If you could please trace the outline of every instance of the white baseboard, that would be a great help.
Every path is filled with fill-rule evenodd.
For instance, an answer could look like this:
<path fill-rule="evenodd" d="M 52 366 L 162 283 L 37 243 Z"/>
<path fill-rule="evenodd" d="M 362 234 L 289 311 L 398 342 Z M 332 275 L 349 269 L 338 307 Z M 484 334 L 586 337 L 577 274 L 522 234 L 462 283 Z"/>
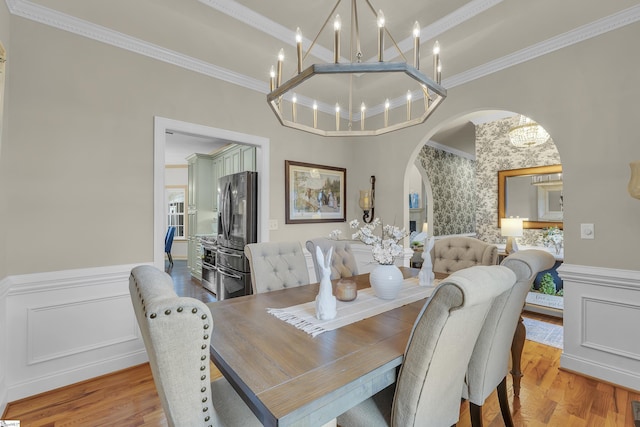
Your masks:
<path fill-rule="evenodd" d="M 601 379 L 609 383 L 617 385 L 640 393 L 640 376 L 638 372 L 620 369 L 615 366 L 602 363 L 592 360 L 584 359 L 580 357 L 569 355 L 563 353 L 560 362 L 562 368 L 580 374 L 586 375 L 590 377 Z"/>

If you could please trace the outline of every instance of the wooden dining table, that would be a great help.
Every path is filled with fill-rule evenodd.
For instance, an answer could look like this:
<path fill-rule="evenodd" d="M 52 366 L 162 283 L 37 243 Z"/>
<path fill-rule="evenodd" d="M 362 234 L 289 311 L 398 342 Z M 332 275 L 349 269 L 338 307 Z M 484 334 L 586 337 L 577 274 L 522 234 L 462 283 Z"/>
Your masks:
<path fill-rule="evenodd" d="M 214 328 L 211 337 L 211 357 L 213 362 L 265 426 L 321 426 L 394 382 L 415 320 L 427 299 L 423 299 L 313 337 L 267 312 L 267 308 L 283 308 L 313 301 L 318 293 L 318 283 L 288 289 L 230 299 L 208 304 L 212 312 Z M 352 277 L 360 290 L 369 287 L 368 273 Z M 417 275 L 418 269 L 401 268 L 405 278 Z"/>

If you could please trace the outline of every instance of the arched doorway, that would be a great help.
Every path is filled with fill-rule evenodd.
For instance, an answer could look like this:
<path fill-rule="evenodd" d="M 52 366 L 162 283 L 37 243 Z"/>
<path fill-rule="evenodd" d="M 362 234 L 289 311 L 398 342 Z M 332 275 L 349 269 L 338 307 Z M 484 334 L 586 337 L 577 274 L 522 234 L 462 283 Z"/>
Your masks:
<path fill-rule="evenodd" d="M 454 234 L 472 235 L 484 241 L 498 245 L 499 249 L 504 248 L 506 238 L 502 236 L 498 221 L 498 171 L 561 164 L 560 154 L 552 137 L 546 142 L 538 146 L 522 148 L 516 147 L 510 142 L 508 134 L 510 129 L 518 124 L 520 114 L 507 111 L 481 111 L 465 115 L 441 126 L 430 136 L 416 147 L 415 156 L 407 165 L 407 172 L 416 166 L 422 172 L 426 186 L 432 190 L 426 204 L 433 207 L 427 212 L 430 234 L 439 237 Z M 559 260 L 563 260 L 564 252 L 557 254 L 553 248 L 545 246 L 545 228 L 524 228 L 522 236 L 517 238 L 519 247 L 548 249 Z M 547 314 L 553 314 L 553 310 L 562 310 L 562 282 L 553 271 L 556 295 L 551 295 L 553 287 L 546 287 L 548 294 L 538 299 L 550 308 L 541 310 Z M 539 193 L 539 188 L 530 183 L 533 195 Z M 558 221 L 552 220 L 549 227 Z"/>

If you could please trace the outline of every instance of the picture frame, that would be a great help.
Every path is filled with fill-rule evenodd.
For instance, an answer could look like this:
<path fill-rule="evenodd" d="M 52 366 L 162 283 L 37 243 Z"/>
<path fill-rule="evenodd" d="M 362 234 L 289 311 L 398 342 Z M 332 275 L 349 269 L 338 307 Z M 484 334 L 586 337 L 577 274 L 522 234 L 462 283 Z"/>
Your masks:
<path fill-rule="evenodd" d="M 332 222 L 346 222 L 346 168 L 328 166 L 285 160 L 285 205 L 286 215 L 285 220 L 286 224 L 294 224 Z"/>

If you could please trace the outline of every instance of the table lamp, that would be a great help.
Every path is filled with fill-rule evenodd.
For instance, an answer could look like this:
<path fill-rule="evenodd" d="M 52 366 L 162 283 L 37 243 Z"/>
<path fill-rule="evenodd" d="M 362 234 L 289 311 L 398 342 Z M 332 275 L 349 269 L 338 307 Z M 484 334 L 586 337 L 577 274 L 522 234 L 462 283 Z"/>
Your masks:
<path fill-rule="evenodd" d="M 517 252 L 518 248 L 515 238 L 523 236 L 523 218 L 501 218 L 501 235 L 507 237 L 505 252 L 509 254 Z"/>

